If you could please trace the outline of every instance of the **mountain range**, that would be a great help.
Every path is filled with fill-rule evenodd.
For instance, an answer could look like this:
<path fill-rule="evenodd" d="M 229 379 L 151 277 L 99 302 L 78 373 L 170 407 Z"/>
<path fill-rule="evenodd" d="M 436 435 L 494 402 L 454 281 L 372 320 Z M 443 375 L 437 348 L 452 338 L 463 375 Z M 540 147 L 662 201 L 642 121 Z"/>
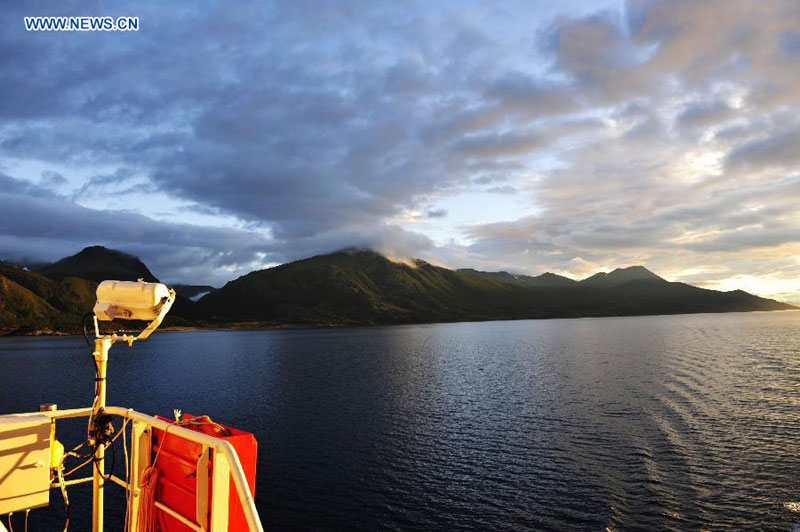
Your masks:
<path fill-rule="evenodd" d="M 617 269 L 609 273 L 598 273 L 580 281 L 550 273 L 534 276 L 469 269 L 451 270 L 419 260 L 399 263 L 370 250 L 351 249 L 317 256 L 246 274 L 218 289 L 202 285 L 175 285 L 178 298 L 165 325 L 209 327 L 227 326 L 296 325 L 329 326 L 540 318 L 610 316 L 793 309 L 791 305 L 752 295 L 742 291 L 721 292 L 667 281 L 642 266 Z M 76 332 L 82 315 L 92 309 L 96 284 L 103 279 L 158 281 L 145 264 L 134 255 L 94 245 L 57 262 L 28 270 L 0 262 L 0 332 L 23 334 L 39 332 Z"/>

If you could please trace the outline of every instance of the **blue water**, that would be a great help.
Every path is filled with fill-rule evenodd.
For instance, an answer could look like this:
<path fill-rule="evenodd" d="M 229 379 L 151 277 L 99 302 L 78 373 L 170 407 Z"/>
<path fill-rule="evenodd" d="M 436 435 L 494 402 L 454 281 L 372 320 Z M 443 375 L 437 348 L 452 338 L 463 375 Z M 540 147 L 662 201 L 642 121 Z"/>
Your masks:
<path fill-rule="evenodd" d="M 800 312 L 783 312 L 445 324 L 322 330 L 211 331 L 160 333 L 132 349 L 115 345 L 109 367 L 109 403 L 167 416 L 175 407 L 254 432 L 260 445 L 256 499 L 265 526 L 271 530 L 695 530 L 790 529 L 800 518 L 783 504 L 800 500 Z M 35 410 L 40 402 L 57 402 L 61 408 L 87 406 L 91 400 L 91 363 L 82 338 L 0 338 L 0 413 Z M 32 512 L 31 523 L 46 531 L 63 520 L 60 495 L 54 490 L 49 508 Z M 83 487 L 74 487 L 73 530 L 84 530 L 89 512 Z M 60 429 L 60 439 L 86 431 L 82 420 L 75 429 Z M 119 510 L 108 508 L 111 522 Z"/>

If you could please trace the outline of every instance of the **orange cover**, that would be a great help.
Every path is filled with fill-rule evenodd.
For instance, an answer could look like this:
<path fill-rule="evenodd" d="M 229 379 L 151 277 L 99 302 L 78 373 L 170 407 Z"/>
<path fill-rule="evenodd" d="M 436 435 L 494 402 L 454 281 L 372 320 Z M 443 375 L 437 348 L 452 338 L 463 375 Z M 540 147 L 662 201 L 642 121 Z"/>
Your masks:
<path fill-rule="evenodd" d="M 152 452 L 153 458 L 159 453 L 156 465 L 158 472 L 158 481 L 155 500 L 172 509 L 192 522 L 196 522 L 197 462 L 201 454 L 202 446 L 179 437 L 167 431 L 166 439 L 162 430 L 153 430 Z M 213 422 L 206 416 L 195 416 L 183 413 L 180 424 L 185 428 L 213 436 L 230 442 L 239 458 L 252 494 L 255 495 L 255 476 L 257 452 L 257 443 L 253 434 Z M 230 532 L 248 531 L 246 519 L 232 478 L 229 490 L 229 517 L 228 528 Z M 192 530 L 177 519 L 156 507 L 157 529 L 166 532 L 188 532 Z M 211 485 L 213 460 L 209 459 L 208 465 L 209 493 L 209 512 L 213 495 Z M 155 416 L 165 421 L 175 422 L 160 416 Z"/>

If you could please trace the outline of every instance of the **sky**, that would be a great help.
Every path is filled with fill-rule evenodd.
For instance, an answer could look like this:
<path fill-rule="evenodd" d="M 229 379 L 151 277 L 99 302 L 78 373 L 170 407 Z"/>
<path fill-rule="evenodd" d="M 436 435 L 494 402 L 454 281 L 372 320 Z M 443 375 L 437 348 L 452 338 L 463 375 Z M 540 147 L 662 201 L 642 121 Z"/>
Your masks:
<path fill-rule="evenodd" d="M 249 271 L 347 247 L 369 247 L 396 258 L 418 257 L 439 265 L 536 274 L 551 271 L 575 278 L 639 263 L 668 279 L 723 290 L 740 289 L 800 304 L 800 9 L 795 0 L 621 1 L 361 1 L 187 2 L 42 2 L 34 0 L 5 7 L 0 15 L 0 258 L 32 262 L 55 260 L 97 243 L 139 255 L 162 281 L 220 285 Z M 138 32 L 25 32 L 23 17 L 37 15 L 139 16 Z"/>

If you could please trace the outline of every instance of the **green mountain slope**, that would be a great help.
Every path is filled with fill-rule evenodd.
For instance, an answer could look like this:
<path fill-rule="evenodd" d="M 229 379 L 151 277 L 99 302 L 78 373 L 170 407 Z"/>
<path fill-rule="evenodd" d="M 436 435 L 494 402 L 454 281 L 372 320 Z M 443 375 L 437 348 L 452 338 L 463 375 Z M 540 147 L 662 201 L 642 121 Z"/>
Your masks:
<path fill-rule="evenodd" d="M 33 328 L 45 328 L 56 322 L 59 317 L 59 312 L 40 297 L 28 289 L 4 275 L 0 275 L 0 329 L 10 330 L 26 325 Z"/>
<path fill-rule="evenodd" d="M 85 249 L 77 254 L 32 272 L 0 262 L 0 333 L 27 333 L 41 330 L 79 332 L 82 316 L 93 308 L 96 296 L 97 279 L 133 280 L 143 277 L 152 281 L 156 280 L 147 267 L 137 258 L 119 251 L 94 246 Z"/>
<path fill-rule="evenodd" d="M 0 331 L 18 330 L 22 332 L 37 329 L 68 330 L 75 329 L 81 316 L 93 308 L 96 283 L 87 280 L 70 277 L 54 280 L 42 275 L 0 263 L 0 327 Z"/>
<path fill-rule="evenodd" d="M 209 320 L 237 321 L 248 320 L 308 324 L 350 324 L 395 323 L 479 318 L 484 319 L 496 314 L 495 305 L 502 305 L 506 299 L 514 299 L 515 287 L 506 283 L 463 274 L 418 261 L 414 267 L 392 262 L 373 251 L 357 251 L 318 256 L 269 269 L 249 273 L 199 300 L 199 313 Z"/>
<path fill-rule="evenodd" d="M 658 314 L 788 309 L 792 306 L 740 292 L 719 292 L 666 281 L 640 266 L 616 271 L 589 282 L 554 279 L 550 275 L 537 285 L 538 277 L 516 276 L 503 272 L 454 271 L 417 261 L 415 266 L 392 262 L 377 253 L 366 251 L 347 251 L 318 256 L 269 269 L 253 272 L 231 282 L 200 300 L 197 309 L 199 318 L 207 322 L 248 322 L 340 325 L 502 319 Z"/>

